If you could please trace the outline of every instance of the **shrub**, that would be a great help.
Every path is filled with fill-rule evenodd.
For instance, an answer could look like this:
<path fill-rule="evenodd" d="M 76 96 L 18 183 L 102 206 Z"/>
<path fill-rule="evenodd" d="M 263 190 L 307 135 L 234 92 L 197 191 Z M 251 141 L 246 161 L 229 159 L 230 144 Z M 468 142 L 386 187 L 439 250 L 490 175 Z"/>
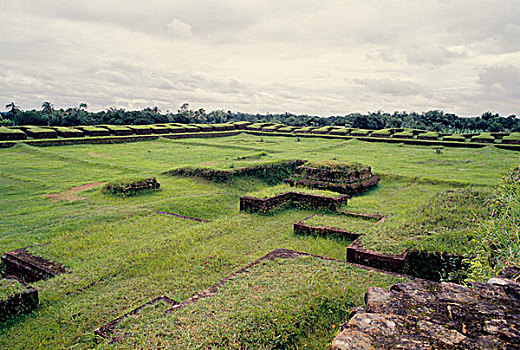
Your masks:
<path fill-rule="evenodd" d="M 113 182 L 106 184 L 101 191 L 105 194 L 125 196 L 134 196 L 140 193 L 143 193 L 160 190 L 160 184 L 155 177 L 154 178 L 134 179 L 124 179 Z"/>
<path fill-rule="evenodd" d="M 475 244 L 478 248 L 474 252 L 475 257 L 469 260 L 470 266 L 470 271 L 469 280 L 485 281 L 490 277 L 496 276 L 507 267 L 516 267 L 520 266 L 520 167 L 513 170 L 504 178 L 492 197 L 488 202 L 491 212 L 491 218 L 481 222 L 480 227 L 476 230 L 474 240 Z"/>

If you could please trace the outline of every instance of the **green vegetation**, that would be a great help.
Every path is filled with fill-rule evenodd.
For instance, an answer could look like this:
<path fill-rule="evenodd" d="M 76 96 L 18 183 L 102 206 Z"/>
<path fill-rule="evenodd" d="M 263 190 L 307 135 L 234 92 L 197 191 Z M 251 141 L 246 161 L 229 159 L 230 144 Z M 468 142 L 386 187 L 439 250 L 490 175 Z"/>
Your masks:
<path fill-rule="evenodd" d="M 214 297 L 203 299 L 194 304 L 169 314 L 163 314 L 164 306 L 150 307 L 139 315 L 123 321 L 119 326 L 118 333 L 123 335 L 123 341 L 115 346 L 122 349 L 130 347 L 148 348 L 209 349 L 214 348 L 237 349 L 265 349 L 282 348 L 305 349 L 326 349 L 353 307 L 362 304 L 364 294 L 368 286 L 384 286 L 394 283 L 405 282 L 406 279 L 365 271 L 342 263 L 303 256 L 295 258 L 267 260 L 249 269 L 247 273 L 241 274 L 230 279 Z M 126 339 L 123 334 L 133 334 Z"/>
<path fill-rule="evenodd" d="M 18 280 L 10 278 L 3 278 L 5 279 L 0 279 L 0 300 L 4 300 L 8 298 L 13 295 L 22 293 L 26 290 L 25 286 L 18 281 Z"/>
<path fill-rule="evenodd" d="M 489 147 L 474 149 L 445 147 L 440 155 L 431 147 L 350 140 L 288 137 L 242 134 L 218 139 L 166 139 L 124 144 L 91 144 L 56 147 L 36 147 L 21 143 L 7 149 L 1 149 L 0 176 L 0 253 L 31 245 L 30 252 L 65 265 L 72 272 L 33 284 L 39 291 L 40 307 L 30 315 L 12 321 L 0 332 L 0 349 L 147 347 L 162 341 L 180 344 L 187 339 L 194 339 L 193 330 L 202 329 L 210 340 L 225 343 L 231 328 L 240 340 L 247 333 L 257 335 L 257 348 L 267 348 L 273 341 L 270 329 L 278 329 L 282 336 L 293 334 L 293 323 L 279 313 L 261 313 L 254 305 L 266 305 L 266 310 L 289 310 L 287 315 L 316 324 L 316 329 L 302 327 L 301 333 L 289 337 L 286 344 L 297 344 L 301 348 L 319 348 L 333 337 L 344 317 L 334 311 L 329 319 L 326 312 L 340 294 L 342 315 L 355 306 L 360 306 L 367 286 L 376 285 L 387 288 L 396 281 L 375 273 L 331 265 L 324 261 L 295 262 L 290 269 L 277 260 L 263 270 L 258 266 L 258 274 L 241 274 L 215 296 L 163 317 L 150 317 L 136 334 L 131 324 L 123 324 L 131 334 L 120 344 L 111 344 L 93 334 L 94 329 L 160 295 L 182 302 L 277 247 L 298 250 L 338 259 L 345 259 L 346 242 L 334 238 L 299 236 L 293 233 L 293 224 L 315 213 L 311 210 L 289 209 L 266 216 L 239 213 L 239 198 L 247 193 L 267 189 L 272 186 L 258 177 L 239 177 L 220 183 L 161 174 L 169 169 L 183 167 L 219 169 L 233 169 L 287 159 L 305 159 L 312 162 L 335 159 L 339 162 L 368 164 L 381 180 L 378 186 L 349 200 L 345 210 L 370 214 L 377 213 L 388 215 L 386 222 L 365 230 L 368 246 L 401 253 L 405 247 L 452 252 L 471 252 L 478 244 L 468 236 L 487 209 L 481 204 L 508 170 L 520 163 L 520 153 Z M 48 195 L 70 191 L 77 186 L 123 178 L 146 178 L 156 176 L 163 189 L 150 195 L 129 197 L 107 196 L 97 187 L 81 193 L 82 200 L 52 201 Z M 292 287 L 308 289 L 324 303 L 313 310 Z M 213 221 L 201 223 L 155 213 L 159 210 Z M 271 328 L 248 332 L 256 319 Z M 255 294 L 253 285 L 274 292 Z M 166 337 L 154 337 L 155 324 Z M 213 306 L 220 314 L 203 311 Z M 240 293 L 244 286 L 251 286 L 247 293 Z M 318 283 L 323 281 L 337 280 L 337 283 Z M 277 279 L 278 271 L 287 278 Z M 442 206 L 447 200 L 451 207 Z"/>
<path fill-rule="evenodd" d="M 453 135 L 448 135 L 443 137 L 443 140 L 448 141 L 465 142 L 466 138 L 463 135 L 459 134 L 451 134 Z"/>
<path fill-rule="evenodd" d="M 320 190 L 305 188 L 295 187 L 291 187 L 287 185 L 279 185 L 277 186 L 271 187 L 258 191 L 250 192 L 245 195 L 256 198 L 270 198 L 280 194 L 290 192 L 316 195 L 331 198 L 336 198 L 342 195 L 335 192 Z"/>
<path fill-rule="evenodd" d="M 372 229 L 375 224 L 376 224 L 377 220 L 369 219 L 365 218 L 346 215 L 315 215 L 302 222 L 306 225 L 317 227 L 327 227 L 334 228 L 351 232 L 356 233 L 364 234 L 368 230 Z"/>
<path fill-rule="evenodd" d="M 393 135 L 393 137 L 398 138 L 411 138 L 415 135 L 413 131 L 414 130 L 403 130 L 405 131 L 397 132 Z"/>
<path fill-rule="evenodd" d="M 514 132 L 507 136 L 503 137 L 503 141 L 520 141 L 520 132 Z"/>
<path fill-rule="evenodd" d="M 495 138 L 490 134 L 492 133 L 481 133 L 477 135 L 472 137 L 471 140 L 474 141 L 478 141 L 485 140 L 487 141 L 494 142 Z"/>
<path fill-rule="evenodd" d="M 379 129 L 381 130 L 376 130 L 371 133 L 371 136 L 377 137 L 386 136 L 390 136 L 392 133 L 392 129 Z"/>
<path fill-rule="evenodd" d="M 475 234 L 472 245 L 475 258 L 469 260 L 471 267 L 471 271 L 470 280 L 484 281 L 491 277 L 495 276 L 507 267 L 520 266 L 520 168 L 516 168 L 509 173 L 502 181 L 489 200 L 488 203 L 490 207 L 491 215 L 487 220 L 482 220 Z"/>
<path fill-rule="evenodd" d="M 305 164 L 305 166 L 315 168 L 319 168 L 329 170 L 341 171 L 345 171 L 350 172 L 348 171 L 363 170 L 366 166 L 360 163 L 349 163 L 341 162 L 333 160 L 324 160 L 322 161 L 312 161 Z"/>
<path fill-rule="evenodd" d="M 366 136 L 370 135 L 373 130 L 361 129 L 355 129 L 351 131 L 350 134 L 356 136 Z"/>
<path fill-rule="evenodd" d="M 433 138 L 437 139 L 440 136 L 439 133 L 430 131 L 426 132 L 423 132 L 419 134 L 418 138 Z"/>
<path fill-rule="evenodd" d="M 102 192 L 106 194 L 121 196 L 135 196 L 135 195 L 160 190 L 160 185 L 155 177 L 153 178 L 129 179 L 122 179 L 118 181 L 108 183 L 103 187 Z"/>

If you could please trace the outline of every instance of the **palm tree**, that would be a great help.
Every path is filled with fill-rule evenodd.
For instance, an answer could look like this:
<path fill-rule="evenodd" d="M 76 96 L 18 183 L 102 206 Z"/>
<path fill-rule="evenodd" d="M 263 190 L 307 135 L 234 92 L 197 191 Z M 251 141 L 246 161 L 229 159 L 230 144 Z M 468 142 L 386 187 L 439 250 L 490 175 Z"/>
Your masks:
<path fill-rule="evenodd" d="M 48 115 L 48 126 L 50 126 L 50 120 L 52 115 L 54 111 L 54 106 L 52 102 L 51 102 L 45 101 L 47 102 L 43 102 L 42 107 L 42 111 L 43 113 Z"/>
<path fill-rule="evenodd" d="M 9 109 L 9 112 L 12 118 L 12 124 L 14 127 L 15 123 L 15 118 L 18 113 L 20 110 L 20 108 L 13 102 L 11 102 L 4 107 L 7 109 Z"/>

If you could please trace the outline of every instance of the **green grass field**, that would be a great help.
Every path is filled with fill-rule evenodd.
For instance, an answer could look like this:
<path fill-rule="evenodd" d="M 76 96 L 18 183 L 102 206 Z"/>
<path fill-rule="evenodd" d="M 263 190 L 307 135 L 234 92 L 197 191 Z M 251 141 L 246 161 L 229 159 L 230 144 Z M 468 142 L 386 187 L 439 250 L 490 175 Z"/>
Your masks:
<path fill-rule="evenodd" d="M 295 306 L 306 300 L 304 293 L 294 292 L 294 285 L 316 280 L 326 265 L 316 261 L 273 262 L 255 270 L 249 281 L 238 279 L 224 289 L 222 295 L 199 302 L 191 312 L 190 307 L 163 323 L 152 319 L 146 322 L 171 335 L 158 341 L 151 326 L 113 345 L 93 333 L 94 329 L 161 294 L 181 302 L 278 246 L 344 260 L 348 242 L 334 238 L 297 236 L 292 231 L 293 224 L 315 213 L 308 210 L 288 209 L 265 216 L 239 213 L 239 197 L 247 193 L 270 190 L 265 180 L 243 178 L 220 184 L 189 178 L 172 177 L 160 174 L 169 169 L 187 166 L 226 169 L 283 159 L 332 160 L 367 163 L 381 180 L 377 187 L 350 200 L 345 210 L 389 215 L 384 223 L 375 227 L 357 226 L 366 230 L 366 246 L 394 253 L 411 248 L 463 253 L 468 251 L 473 227 L 486 213 L 483 202 L 489 192 L 506 172 L 520 162 L 520 153 L 488 147 L 478 149 L 444 148 L 440 154 L 433 147 L 337 140 L 242 135 L 215 139 L 160 140 L 118 144 L 36 147 L 20 144 L 0 151 L 0 252 L 31 246 L 31 252 L 66 265 L 73 272 L 33 284 L 40 292 L 40 307 L 33 313 L 0 326 L 0 348 L 11 349 L 112 348 L 134 346 L 145 348 L 150 344 L 209 348 L 202 343 L 186 344 L 193 332 L 202 332 L 201 316 L 206 308 L 219 319 L 211 321 L 211 346 L 238 347 L 233 341 L 243 342 L 252 324 L 262 319 L 284 329 L 289 321 L 272 313 L 254 312 L 265 300 L 252 297 L 247 291 L 257 285 L 273 293 L 272 309 L 290 297 Z M 316 297 L 331 298 L 347 288 L 341 315 L 362 304 L 362 297 L 372 280 L 359 285 L 361 271 L 335 266 L 338 271 L 349 270 L 341 279 L 331 271 L 328 277 L 338 283 L 334 290 L 323 284 L 313 285 Z M 69 191 L 76 186 L 113 181 L 122 178 L 154 177 L 161 183 L 162 191 L 126 198 L 103 195 L 99 186 L 80 193 Z M 316 322 L 321 327 L 294 336 L 287 346 L 292 348 L 325 344 L 332 340 L 337 319 L 320 319 L 318 314 Z M 266 330 L 253 348 L 270 348 L 276 335 Z M 155 213 L 165 211 L 213 221 L 201 223 Z M 395 279 L 372 275 L 373 283 L 387 288 Z M 236 339 L 221 338 L 227 327 L 236 328 Z M 187 328 L 177 328 L 176 318 L 195 323 Z M 306 281 L 291 281 L 278 276 L 297 274 Z M 239 310 L 232 307 L 219 314 L 220 305 L 241 304 Z M 236 321 L 244 313 L 252 317 Z M 300 317 L 297 309 L 290 317 Z"/>

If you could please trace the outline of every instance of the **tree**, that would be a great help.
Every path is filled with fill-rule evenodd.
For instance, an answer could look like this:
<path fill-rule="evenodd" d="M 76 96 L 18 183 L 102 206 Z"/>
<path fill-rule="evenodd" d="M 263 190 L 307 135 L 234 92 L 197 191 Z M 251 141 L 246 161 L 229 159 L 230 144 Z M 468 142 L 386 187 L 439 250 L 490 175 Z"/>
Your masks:
<path fill-rule="evenodd" d="M 9 113 L 11 117 L 13 127 L 15 124 L 16 115 L 20 112 L 20 108 L 13 102 L 11 102 L 4 107 L 7 109 L 9 109 Z"/>
<path fill-rule="evenodd" d="M 82 103 L 79 104 L 79 109 L 82 110 L 86 110 L 87 108 L 87 103 L 82 102 Z"/>
<path fill-rule="evenodd" d="M 48 123 L 48 127 L 50 124 L 51 117 L 54 111 L 54 106 L 52 102 L 49 102 L 47 101 L 42 103 L 42 113 L 48 115 L 47 119 Z"/>

